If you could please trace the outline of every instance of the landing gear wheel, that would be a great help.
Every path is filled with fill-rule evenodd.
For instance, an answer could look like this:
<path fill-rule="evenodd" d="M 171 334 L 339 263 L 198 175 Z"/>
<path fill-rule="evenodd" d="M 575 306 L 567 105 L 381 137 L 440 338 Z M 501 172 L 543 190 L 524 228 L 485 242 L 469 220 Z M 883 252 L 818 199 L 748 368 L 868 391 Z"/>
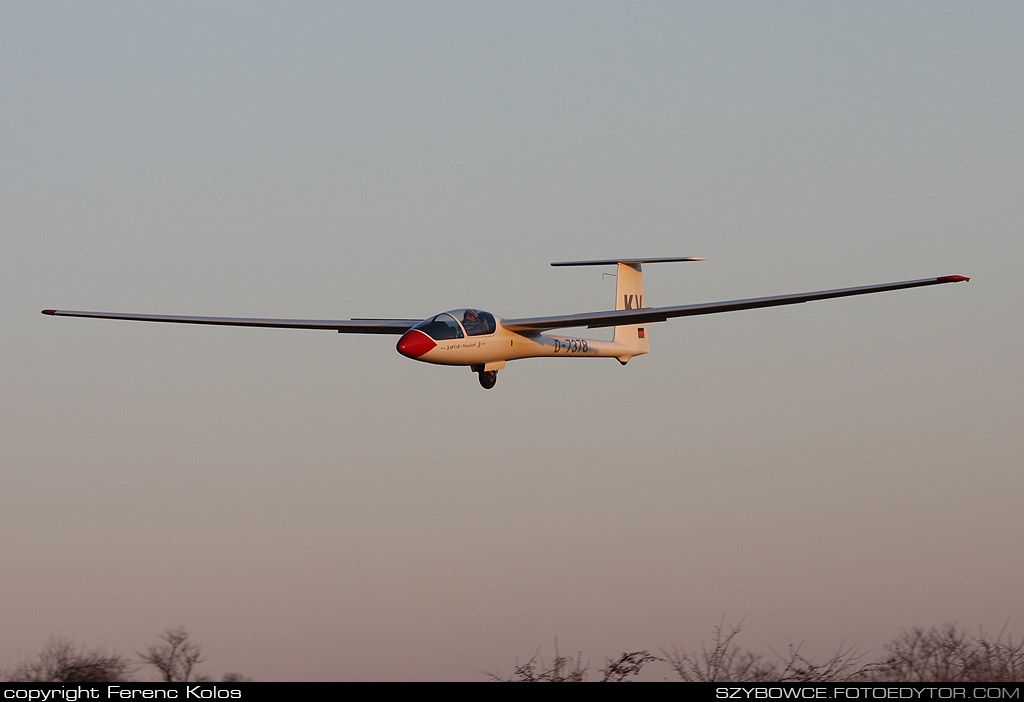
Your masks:
<path fill-rule="evenodd" d="M 482 370 L 478 372 L 478 376 L 480 384 L 484 389 L 489 389 L 493 388 L 496 382 L 497 370 L 487 371 Z"/>

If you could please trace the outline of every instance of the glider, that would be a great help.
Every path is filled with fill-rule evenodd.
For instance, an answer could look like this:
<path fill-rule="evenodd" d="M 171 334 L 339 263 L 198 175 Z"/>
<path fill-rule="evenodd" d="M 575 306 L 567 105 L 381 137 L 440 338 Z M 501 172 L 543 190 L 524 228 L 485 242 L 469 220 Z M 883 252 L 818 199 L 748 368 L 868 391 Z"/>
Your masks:
<path fill-rule="evenodd" d="M 48 309 L 41 312 L 47 315 L 195 324 L 332 330 L 342 333 L 400 335 L 396 348 L 399 353 L 411 359 L 440 365 L 467 366 L 478 375 L 481 386 L 488 390 L 495 385 L 497 373 L 510 360 L 540 357 L 612 357 L 624 365 L 633 357 L 650 352 L 648 325 L 674 318 L 784 305 L 925 286 L 969 281 L 965 276 L 950 276 L 768 297 L 663 307 L 645 307 L 642 264 L 703 261 L 696 257 L 668 257 L 553 262 L 551 266 L 580 266 L 613 265 L 618 269 L 614 310 L 564 315 L 505 319 L 479 309 L 467 308 L 443 312 L 424 319 L 385 319 L 357 318 L 342 320 L 282 319 L 159 315 L 74 311 Z M 575 327 L 613 327 L 612 341 L 552 335 L 548 331 Z"/>

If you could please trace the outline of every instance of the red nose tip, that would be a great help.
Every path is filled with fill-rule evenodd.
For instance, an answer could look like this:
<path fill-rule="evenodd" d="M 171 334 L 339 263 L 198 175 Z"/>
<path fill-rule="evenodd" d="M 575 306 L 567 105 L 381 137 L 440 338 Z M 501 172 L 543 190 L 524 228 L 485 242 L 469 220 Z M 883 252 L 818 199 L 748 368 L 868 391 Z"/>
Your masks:
<path fill-rule="evenodd" d="M 398 352 L 409 358 L 415 359 L 425 354 L 434 348 L 436 344 L 430 337 L 420 330 L 413 329 L 405 333 L 399 340 L 396 347 Z"/>

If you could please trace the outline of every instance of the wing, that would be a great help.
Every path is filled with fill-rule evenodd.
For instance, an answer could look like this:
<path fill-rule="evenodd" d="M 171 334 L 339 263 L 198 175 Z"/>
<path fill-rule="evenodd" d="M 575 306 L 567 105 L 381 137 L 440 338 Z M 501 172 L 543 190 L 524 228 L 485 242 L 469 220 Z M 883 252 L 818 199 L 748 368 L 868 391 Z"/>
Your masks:
<path fill-rule="evenodd" d="M 502 325 L 509 330 L 524 332 L 583 326 L 590 328 L 660 322 L 671 318 L 709 314 L 784 305 L 910 288 L 965 281 L 970 279 L 961 275 L 941 277 L 849 288 L 757 298 L 687 305 L 586 313 L 567 315 L 502 320 Z"/>
<path fill-rule="evenodd" d="M 401 334 L 422 320 L 394 319 L 309 320 L 301 319 L 278 319 L 158 315 L 57 310 L 48 309 L 41 312 L 48 315 L 176 323 L 235 326 L 333 330 L 342 333 L 381 334 Z"/>

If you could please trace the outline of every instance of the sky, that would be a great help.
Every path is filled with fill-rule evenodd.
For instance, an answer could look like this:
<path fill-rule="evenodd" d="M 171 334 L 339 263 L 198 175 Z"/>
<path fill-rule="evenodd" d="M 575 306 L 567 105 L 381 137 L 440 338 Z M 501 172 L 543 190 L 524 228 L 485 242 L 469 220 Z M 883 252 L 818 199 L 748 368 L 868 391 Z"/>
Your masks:
<path fill-rule="evenodd" d="M 5 326 L 0 338 L 0 669 L 30 659 L 54 636 L 132 656 L 180 624 L 205 648 L 207 674 L 239 672 L 257 680 L 480 680 L 557 646 L 595 665 L 626 650 L 697 649 L 720 622 L 743 624 L 742 645 L 769 655 L 795 642 L 816 657 L 852 644 L 874 657 L 904 628 L 948 623 L 1024 638 L 1024 460 L 1024 288 L 1018 268 L 1024 256 L 1024 5 L 1014 2 L 176 2 L 0 2 L 0 309 Z M 395 338 L 299 330 L 198 327 L 45 317 L 42 308 L 228 316 L 417 318 L 470 305 L 510 318 L 609 309 L 615 281 L 597 268 L 549 268 L 551 260 L 700 255 L 708 261 L 645 267 L 648 305 L 696 303 L 948 275 L 971 276 L 971 283 L 677 320 L 650 328 L 652 352 L 629 362 L 542 359 L 511 362 L 488 392 L 468 370 L 415 363 L 394 352 Z"/>

